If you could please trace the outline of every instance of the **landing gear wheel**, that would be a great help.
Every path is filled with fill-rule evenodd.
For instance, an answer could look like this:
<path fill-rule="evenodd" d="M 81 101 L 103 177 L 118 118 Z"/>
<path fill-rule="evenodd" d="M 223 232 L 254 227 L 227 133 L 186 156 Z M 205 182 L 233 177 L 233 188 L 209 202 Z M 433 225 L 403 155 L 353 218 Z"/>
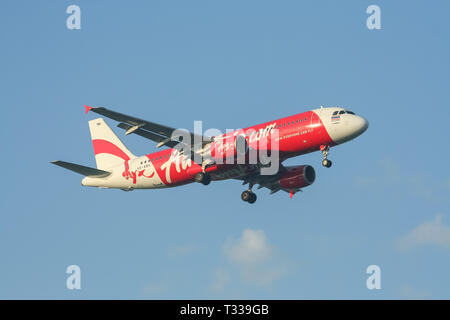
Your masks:
<path fill-rule="evenodd" d="M 242 200 L 246 202 L 253 203 L 257 200 L 257 198 L 256 194 L 248 190 L 242 192 L 241 197 Z"/>
<path fill-rule="evenodd" d="M 201 172 L 195 175 L 195 178 L 194 178 L 196 182 L 201 183 L 204 185 L 208 185 L 211 181 L 211 179 L 209 175 L 205 173 Z"/>
<path fill-rule="evenodd" d="M 241 199 L 246 202 L 250 199 L 251 192 L 246 190 L 247 191 L 243 191 L 241 195 Z"/>
<path fill-rule="evenodd" d="M 203 185 L 209 185 L 211 181 L 211 177 L 207 174 L 205 174 L 204 180 L 202 182 Z"/>
<path fill-rule="evenodd" d="M 251 193 L 250 198 L 248 201 L 250 204 L 253 204 L 255 201 L 256 203 L 257 197 L 255 193 Z"/>
<path fill-rule="evenodd" d="M 332 165 L 332 161 L 327 159 L 325 159 L 322 161 L 322 165 L 325 167 L 330 168 Z"/>

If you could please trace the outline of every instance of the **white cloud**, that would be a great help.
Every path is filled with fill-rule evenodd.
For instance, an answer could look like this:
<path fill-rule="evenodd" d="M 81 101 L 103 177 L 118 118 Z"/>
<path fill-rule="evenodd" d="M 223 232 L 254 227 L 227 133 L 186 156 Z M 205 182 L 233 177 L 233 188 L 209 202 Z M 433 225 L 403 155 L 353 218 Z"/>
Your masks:
<path fill-rule="evenodd" d="M 211 288 L 214 293 L 221 293 L 224 291 L 230 280 L 230 275 L 228 271 L 224 268 L 217 268 L 214 272 L 213 277 L 213 281 L 212 286 Z"/>
<path fill-rule="evenodd" d="M 284 264 L 278 258 L 277 249 L 269 243 L 267 238 L 263 230 L 259 230 L 245 229 L 240 238 L 236 240 L 230 239 L 224 244 L 223 252 L 229 263 L 238 270 L 241 278 L 248 283 L 259 286 L 268 286 L 285 274 L 286 268 Z"/>
<path fill-rule="evenodd" d="M 448 248 L 450 249 L 450 226 L 446 225 L 442 222 L 442 217 L 439 213 L 433 220 L 422 223 L 406 235 L 400 239 L 398 245 L 400 249 L 404 250 L 413 248 L 418 246 L 427 245 L 433 245 Z"/>
<path fill-rule="evenodd" d="M 245 229 L 240 239 L 236 241 L 231 239 L 227 241 L 224 247 L 224 253 L 233 262 L 244 265 L 251 265 L 267 261 L 273 255 L 274 249 L 268 242 L 264 231 L 260 230 Z"/>

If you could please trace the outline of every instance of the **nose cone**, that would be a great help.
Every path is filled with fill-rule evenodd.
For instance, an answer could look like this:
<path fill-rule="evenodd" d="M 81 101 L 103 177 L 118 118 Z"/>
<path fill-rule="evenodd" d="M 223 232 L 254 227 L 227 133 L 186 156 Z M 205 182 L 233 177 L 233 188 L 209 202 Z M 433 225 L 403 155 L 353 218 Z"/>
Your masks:
<path fill-rule="evenodd" d="M 369 123 L 364 117 L 358 115 L 353 112 L 345 110 L 341 108 L 325 108 L 316 110 L 330 138 L 337 144 L 342 144 L 357 137 L 363 133 L 368 129 Z"/>
<path fill-rule="evenodd" d="M 358 136 L 364 132 L 368 129 L 369 123 L 364 117 L 359 116 L 355 116 L 354 119 L 351 120 L 351 124 L 350 124 L 354 133 L 355 137 Z"/>
<path fill-rule="evenodd" d="M 353 115 L 347 119 L 349 120 L 344 120 L 343 125 L 336 130 L 339 134 L 339 138 L 334 142 L 341 143 L 346 142 L 353 139 L 357 137 L 366 131 L 369 125 L 368 121 L 364 117 Z"/>

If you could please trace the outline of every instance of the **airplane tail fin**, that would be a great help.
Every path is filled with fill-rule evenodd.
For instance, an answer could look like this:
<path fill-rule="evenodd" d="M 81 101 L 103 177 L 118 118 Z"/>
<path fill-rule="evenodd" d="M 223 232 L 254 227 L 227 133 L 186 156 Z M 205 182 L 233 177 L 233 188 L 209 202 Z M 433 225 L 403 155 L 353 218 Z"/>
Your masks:
<path fill-rule="evenodd" d="M 100 118 L 89 121 L 89 126 L 94 149 L 97 168 L 101 170 L 106 170 L 121 164 L 136 157 L 136 156 L 132 154 L 115 134 L 102 118 Z"/>
<path fill-rule="evenodd" d="M 106 171 L 88 167 L 68 162 L 62 161 L 52 161 L 51 163 L 72 171 L 73 171 L 87 177 L 98 178 L 103 178 L 108 176 L 112 173 L 107 171 Z"/>

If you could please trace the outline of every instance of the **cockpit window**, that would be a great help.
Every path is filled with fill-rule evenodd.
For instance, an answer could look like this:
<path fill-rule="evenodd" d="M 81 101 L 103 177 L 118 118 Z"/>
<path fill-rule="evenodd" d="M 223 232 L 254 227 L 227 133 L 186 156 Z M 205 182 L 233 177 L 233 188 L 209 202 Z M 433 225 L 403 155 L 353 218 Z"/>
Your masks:
<path fill-rule="evenodd" d="M 347 109 L 346 113 L 349 114 L 355 115 L 355 113 L 351 111 L 349 111 Z"/>
<path fill-rule="evenodd" d="M 332 115 L 337 115 L 339 111 L 335 111 L 335 113 L 334 111 Z"/>
<path fill-rule="evenodd" d="M 343 110 L 339 112 L 339 115 L 347 113 Z"/>

